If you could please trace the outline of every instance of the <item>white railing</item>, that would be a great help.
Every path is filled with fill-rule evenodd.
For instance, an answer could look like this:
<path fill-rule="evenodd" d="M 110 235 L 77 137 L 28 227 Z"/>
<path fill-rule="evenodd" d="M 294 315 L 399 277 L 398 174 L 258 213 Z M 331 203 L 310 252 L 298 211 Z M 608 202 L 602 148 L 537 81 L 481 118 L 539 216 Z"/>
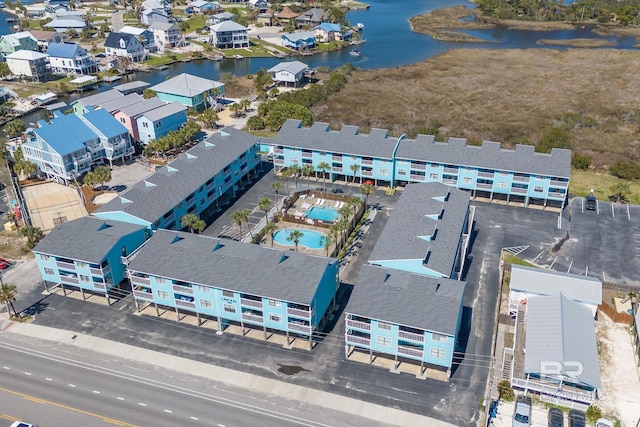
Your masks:
<path fill-rule="evenodd" d="M 173 283 L 172 288 L 174 291 L 186 294 L 192 295 L 193 293 L 193 288 L 189 286 L 185 286 L 174 284 Z"/>
<path fill-rule="evenodd" d="M 248 321 L 254 322 L 262 324 L 263 322 L 263 317 L 261 316 L 256 315 L 247 313 L 242 313 L 242 319 Z"/>
<path fill-rule="evenodd" d="M 424 181 L 425 177 L 424 175 L 412 174 L 410 174 L 410 179 L 415 180 L 417 180 Z"/>
<path fill-rule="evenodd" d="M 241 298 L 241 305 L 258 308 L 263 308 L 263 304 L 262 301 L 258 301 L 245 298 Z"/>
<path fill-rule="evenodd" d="M 411 167 L 412 169 L 421 170 L 426 170 L 426 164 L 421 164 L 411 163 Z"/>
<path fill-rule="evenodd" d="M 555 180 L 551 180 L 550 183 L 550 185 L 558 187 L 565 187 L 565 189 L 568 185 L 568 182 L 564 181 Z"/>
<path fill-rule="evenodd" d="M 412 341 L 424 342 L 425 338 L 424 335 L 422 335 L 405 331 L 398 331 L 398 337 L 400 338 L 414 340 Z"/>
<path fill-rule="evenodd" d="M 98 283 L 94 282 L 93 287 L 94 285 L 94 289 L 102 291 L 105 291 L 106 289 L 106 285 L 103 283 Z"/>
<path fill-rule="evenodd" d="M 457 173 L 460 171 L 456 168 L 452 168 L 444 167 L 443 170 L 446 173 Z"/>
<path fill-rule="evenodd" d="M 346 321 L 347 327 L 350 327 L 365 330 L 371 330 L 371 326 L 369 323 L 358 321 L 352 320 L 348 320 Z"/>
<path fill-rule="evenodd" d="M 302 332 L 307 334 L 311 334 L 311 326 L 307 325 L 303 325 L 290 322 L 288 324 L 288 329 L 294 331 Z"/>
<path fill-rule="evenodd" d="M 411 347 L 403 346 L 398 346 L 397 350 L 399 354 L 401 354 L 420 358 L 424 357 L 423 356 L 423 350 L 416 349 Z"/>
<path fill-rule="evenodd" d="M 150 285 L 150 279 L 137 276 L 130 276 L 130 281 L 132 285 L 140 284 L 145 285 Z"/>
<path fill-rule="evenodd" d="M 73 277 L 65 276 L 61 276 L 61 281 L 63 282 L 72 284 L 77 285 L 79 282 L 77 278 Z"/>
<path fill-rule="evenodd" d="M 153 299 L 153 294 L 149 292 L 137 291 L 134 290 L 133 293 L 135 298 L 138 299 L 142 299 L 152 301 Z"/>
<path fill-rule="evenodd" d="M 477 175 L 478 177 L 483 178 L 492 178 L 494 177 L 494 173 L 492 172 L 478 172 Z"/>
<path fill-rule="evenodd" d="M 528 189 L 524 188 L 516 187 L 512 187 L 511 190 L 512 193 L 524 194 L 528 193 Z"/>
<path fill-rule="evenodd" d="M 513 177 L 513 181 L 524 182 L 528 182 L 530 181 L 530 177 L 529 177 L 514 175 Z"/>
<path fill-rule="evenodd" d="M 347 343 L 358 344 L 364 345 L 366 346 L 370 346 L 370 338 L 367 338 L 358 336 L 350 335 L 346 335 L 346 339 Z"/>
<path fill-rule="evenodd" d="M 475 185 L 479 188 L 484 189 L 491 189 L 493 188 L 493 184 L 479 183 L 478 183 Z"/>
<path fill-rule="evenodd" d="M 195 309 L 195 302 L 186 301 L 177 299 L 175 301 L 176 306 L 181 307 L 193 309 Z"/>
<path fill-rule="evenodd" d="M 57 261 L 56 263 L 57 267 L 67 269 L 75 270 L 75 264 L 61 261 Z"/>
<path fill-rule="evenodd" d="M 517 378 L 511 378 L 511 386 L 534 391 L 544 394 L 556 397 L 557 398 L 581 402 L 589 404 L 593 403 L 596 399 L 595 392 L 579 391 L 577 390 L 559 389 L 557 385 L 552 385 L 542 384 L 536 381 Z"/>
<path fill-rule="evenodd" d="M 287 314 L 299 317 L 307 318 L 307 319 L 311 318 L 311 312 L 306 310 L 302 310 L 293 308 L 287 308 Z"/>

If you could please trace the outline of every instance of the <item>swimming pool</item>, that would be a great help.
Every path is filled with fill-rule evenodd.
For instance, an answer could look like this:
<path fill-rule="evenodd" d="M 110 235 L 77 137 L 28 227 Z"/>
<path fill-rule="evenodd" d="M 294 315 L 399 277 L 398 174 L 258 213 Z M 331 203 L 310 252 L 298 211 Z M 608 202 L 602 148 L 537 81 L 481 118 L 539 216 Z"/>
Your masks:
<path fill-rule="evenodd" d="M 335 222 L 338 218 L 339 214 L 337 210 L 329 207 L 323 207 L 313 206 L 309 211 L 306 216 L 308 218 L 325 221 L 331 222 Z"/>
<path fill-rule="evenodd" d="M 299 238 L 299 245 L 304 246 L 310 249 L 320 249 L 324 247 L 324 243 L 321 239 L 326 235 L 317 231 L 306 229 L 296 229 L 303 233 L 303 236 Z M 274 241 L 280 245 L 295 246 L 295 241 L 288 241 L 287 238 L 294 229 L 280 229 L 274 235 Z"/>

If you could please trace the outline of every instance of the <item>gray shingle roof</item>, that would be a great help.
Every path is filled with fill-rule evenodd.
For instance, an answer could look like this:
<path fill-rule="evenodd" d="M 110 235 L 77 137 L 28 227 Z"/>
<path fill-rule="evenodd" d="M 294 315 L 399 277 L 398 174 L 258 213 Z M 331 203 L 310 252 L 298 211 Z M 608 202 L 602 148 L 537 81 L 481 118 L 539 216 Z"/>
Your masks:
<path fill-rule="evenodd" d="M 428 259 L 423 262 L 424 267 L 448 276 L 453 269 L 458 249 L 458 243 L 463 232 L 464 223 L 469 207 L 469 193 L 438 183 L 427 183 L 423 184 L 410 184 L 406 186 L 370 256 L 369 262 L 392 260 L 425 260 L 429 251 Z M 428 241 L 418 236 L 430 236 L 435 234 L 433 240 Z M 440 219 L 433 219 L 425 216 L 441 214 Z M 448 197 L 444 202 L 434 199 L 437 197 Z"/>
<path fill-rule="evenodd" d="M 517 145 L 515 150 L 507 149 L 501 149 L 500 143 L 486 141 L 480 146 L 466 145 L 466 139 L 460 138 L 449 138 L 448 143 L 434 142 L 434 136 L 420 135 L 414 140 L 404 140 L 400 143 L 395 158 L 436 162 L 446 164 L 533 174 L 539 174 L 570 178 L 571 166 L 571 150 L 553 149 L 550 154 L 534 152 L 535 147 L 527 145 Z"/>
<path fill-rule="evenodd" d="M 78 260 L 90 263 L 100 263 L 119 240 L 124 236 L 146 228 L 142 226 L 118 221 L 108 220 L 87 216 L 68 222 L 63 223 L 55 227 L 38 243 L 34 250 L 36 252 Z"/>
<path fill-rule="evenodd" d="M 533 295 L 552 295 L 558 292 L 562 292 L 567 297 L 574 301 L 581 302 L 593 305 L 598 305 L 602 303 L 602 284 L 600 280 L 591 277 L 525 266 L 513 265 L 511 270 L 510 289 L 512 291 L 524 292 Z"/>
<path fill-rule="evenodd" d="M 311 127 L 302 127 L 300 120 L 288 119 L 274 139 L 274 144 L 291 147 L 337 153 L 352 154 L 379 158 L 392 159 L 398 138 L 387 137 L 387 131 L 372 128 L 371 134 L 359 134 L 356 126 L 343 126 L 340 131 L 331 131 L 328 123 L 315 122 Z"/>
<path fill-rule="evenodd" d="M 298 61 L 288 61 L 284 62 L 280 62 L 266 71 L 272 73 L 283 71 L 287 71 L 293 74 L 297 74 L 297 73 L 308 69 L 308 65 L 302 62 Z"/>
<path fill-rule="evenodd" d="M 142 114 L 146 117 L 151 121 L 156 121 L 167 117 L 181 111 L 186 111 L 187 107 L 179 103 L 175 102 L 174 103 L 170 103 L 148 111 Z"/>
<path fill-rule="evenodd" d="M 144 180 L 137 183 L 116 198 L 99 208 L 96 212 L 116 212 L 121 211 L 148 222 L 153 223 L 174 207 L 208 180 L 215 175 L 252 146 L 259 143 L 259 138 L 227 126 L 219 133 L 214 134 L 207 139 L 210 144 L 202 142 L 179 156 L 168 165 L 177 172 L 170 171 L 165 166 Z M 145 181 L 155 185 L 147 186 Z M 196 158 L 187 158 L 187 153 L 191 156 Z M 125 198 L 129 203 L 123 202 Z"/>
<path fill-rule="evenodd" d="M 212 89 L 224 86 L 224 84 L 216 81 L 184 73 L 181 74 L 156 85 L 151 88 L 153 91 L 158 92 L 171 94 L 188 97 L 192 97 L 203 93 Z"/>
<path fill-rule="evenodd" d="M 121 112 L 128 117 L 132 117 L 141 114 L 145 112 L 165 105 L 165 102 L 156 97 L 146 99 L 139 103 L 134 104 L 121 109 Z"/>
<path fill-rule="evenodd" d="M 139 103 L 143 101 L 142 97 L 136 93 L 126 94 L 124 97 L 118 97 L 109 101 L 99 104 L 100 107 L 106 110 L 110 113 L 112 113 L 132 105 Z"/>
<path fill-rule="evenodd" d="M 121 92 L 125 92 L 133 90 L 144 89 L 150 87 L 150 84 L 146 82 L 142 81 L 132 81 L 134 82 L 130 82 L 118 85 L 112 88 Z"/>
<path fill-rule="evenodd" d="M 124 97 L 124 95 L 118 91 L 113 89 L 111 89 L 106 91 L 85 97 L 76 100 L 71 104 L 79 103 L 84 106 L 97 106 L 115 99 Z"/>
<path fill-rule="evenodd" d="M 129 263 L 130 270 L 202 285 L 209 285 L 224 289 L 237 291 L 263 297 L 310 305 L 318 286 L 329 265 L 337 263 L 336 259 L 310 255 L 292 251 L 286 251 L 223 239 L 212 238 L 191 233 L 157 230 L 144 246 L 139 250 Z"/>
<path fill-rule="evenodd" d="M 541 363 L 548 362 L 578 362 L 582 363 L 583 372 L 575 377 L 580 381 L 598 389 L 601 388 L 601 380 L 594 322 L 591 310 L 582 304 L 573 301 L 560 293 L 550 296 L 536 296 L 528 299 L 527 308 L 527 317 L 525 345 L 526 351 L 524 373 L 541 373 Z M 576 372 L 572 364 L 562 373 L 575 376 Z"/>
<path fill-rule="evenodd" d="M 462 301 L 466 282 L 448 279 L 441 279 L 373 266 L 364 265 L 358 277 L 345 312 L 357 315 L 452 336 L 456 334 L 458 316 Z"/>

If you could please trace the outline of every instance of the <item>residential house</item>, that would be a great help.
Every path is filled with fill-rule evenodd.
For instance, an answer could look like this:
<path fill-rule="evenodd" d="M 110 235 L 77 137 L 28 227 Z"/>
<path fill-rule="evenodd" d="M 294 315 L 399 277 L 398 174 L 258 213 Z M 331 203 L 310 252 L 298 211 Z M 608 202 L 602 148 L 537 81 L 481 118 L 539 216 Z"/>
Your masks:
<path fill-rule="evenodd" d="M 257 14 L 255 20 L 256 18 L 256 24 L 258 24 L 268 26 L 272 26 L 276 24 L 277 20 L 274 13 L 270 11 L 265 12 Z"/>
<path fill-rule="evenodd" d="M 202 317 L 215 321 L 218 332 L 223 333 L 229 325 L 238 325 L 243 330 L 262 330 L 266 341 L 274 331 L 286 335 L 289 346 L 295 338 L 307 341 L 311 350 L 313 343 L 313 336 L 330 315 L 338 285 L 338 261 L 334 259 L 281 250 L 182 232 L 157 230 L 147 243 L 129 257 L 127 268 L 137 308 L 144 304 L 174 309 L 180 318 L 179 312 L 195 315 L 200 323 Z"/>
<path fill-rule="evenodd" d="M 285 62 L 281 62 L 268 70 L 267 71 L 272 74 L 272 78 L 275 84 L 279 85 L 281 84 L 288 86 L 298 87 L 304 85 L 306 78 L 306 73 L 308 70 L 308 65 L 298 61 L 287 61 Z"/>
<path fill-rule="evenodd" d="M 47 54 L 29 50 L 19 50 L 6 56 L 5 58 L 9 69 L 14 76 L 23 77 L 39 81 L 45 80 L 50 75 L 50 71 L 48 67 L 48 56 Z"/>
<path fill-rule="evenodd" d="M 34 30 L 30 30 L 31 35 L 36 39 L 38 47 L 40 51 L 46 51 L 50 43 L 64 43 L 68 42 L 68 37 L 65 33 L 61 33 L 53 31 Z"/>
<path fill-rule="evenodd" d="M 141 22 L 145 25 L 149 26 L 155 22 L 169 23 L 173 21 L 171 7 L 166 1 L 147 0 L 142 5 Z"/>
<path fill-rule="evenodd" d="M 99 208 L 93 215 L 99 217 L 141 224 L 153 229 L 181 229 L 180 218 L 189 212 L 198 216 L 212 212 L 220 204 L 233 197 L 240 182 L 247 181 L 254 170 L 260 163 L 259 138 L 227 126 L 221 132 L 212 135 L 184 153 L 178 155 L 176 159 L 161 168 L 152 175 L 130 187 L 116 198 Z"/>
<path fill-rule="evenodd" d="M 128 129 L 130 136 L 133 141 L 139 141 L 141 140 L 137 124 L 137 118 L 145 112 L 165 105 L 165 103 L 156 97 L 152 97 L 141 102 L 130 105 L 114 113 L 114 117 Z"/>
<path fill-rule="evenodd" d="M 109 300 L 109 290 L 117 286 L 127 275 L 122 259 L 139 247 L 150 234 L 149 230 L 139 225 L 91 217 L 91 215 L 57 225 L 37 245 L 33 250 L 40 274 L 47 288 L 61 286 L 66 293 L 66 289 L 79 289 L 84 296 L 85 291 L 104 295 Z"/>
<path fill-rule="evenodd" d="M 87 112 L 90 107 L 94 109 L 98 108 L 103 104 L 112 100 L 119 98 L 123 98 L 125 96 L 122 93 L 114 89 L 111 89 L 106 91 L 97 93 L 89 96 L 77 99 L 71 103 L 74 113 L 78 115 L 82 115 Z"/>
<path fill-rule="evenodd" d="M 99 104 L 96 109 L 100 108 L 105 110 L 115 117 L 115 113 L 129 106 L 137 104 L 143 101 L 144 99 L 142 96 L 134 92 L 121 97 L 118 97 L 109 101 L 104 102 Z"/>
<path fill-rule="evenodd" d="M 93 56 L 88 53 L 86 49 L 74 43 L 50 43 L 46 52 L 49 56 L 49 60 L 51 71 L 55 74 L 68 74 L 73 75 L 97 73 L 98 66 Z"/>
<path fill-rule="evenodd" d="M 290 23 L 289 22 L 293 20 L 301 14 L 296 12 L 293 12 L 289 6 L 284 6 L 281 11 L 276 14 L 276 16 L 278 20 L 282 26 L 286 26 Z"/>
<path fill-rule="evenodd" d="M 253 9 L 258 11 L 258 13 L 265 13 L 269 9 L 269 5 L 267 1 L 265 0 L 249 0 L 248 3 L 249 7 Z"/>
<path fill-rule="evenodd" d="M 38 44 L 36 39 L 28 31 L 16 32 L 18 33 L 7 34 L 0 36 L 0 52 L 4 57 L 21 50 L 38 51 Z"/>
<path fill-rule="evenodd" d="M 153 34 L 154 38 L 154 43 L 161 51 L 164 48 L 182 46 L 184 43 L 182 32 L 176 24 L 172 23 L 155 22 L 149 27 Z"/>
<path fill-rule="evenodd" d="M 293 49 L 300 50 L 314 47 L 316 44 L 315 32 L 296 32 L 294 33 L 286 33 L 281 35 L 283 46 Z"/>
<path fill-rule="evenodd" d="M 135 36 L 139 40 L 143 46 L 148 52 L 153 53 L 157 51 L 157 47 L 155 43 L 154 36 L 153 32 L 149 29 L 142 28 L 131 26 L 124 26 L 116 32 L 130 34 Z"/>
<path fill-rule="evenodd" d="M 415 364 L 420 363 L 420 376 L 424 376 L 424 368 L 430 368 L 450 373 L 456 348 L 462 319 L 465 282 L 450 279 L 429 277 L 406 272 L 365 265 L 361 270 L 345 310 L 345 355 L 348 359 L 355 350 L 369 355 L 369 364 L 373 363 L 374 357 L 392 357 L 395 362 L 391 372 L 400 372 L 399 365 L 402 361 L 408 360 Z"/>
<path fill-rule="evenodd" d="M 138 62 L 146 59 L 147 54 L 142 44 L 137 37 L 131 34 L 111 32 L 105 41 L 104 46 L 107 57 L 129 57 L 133 63 Z"/>
<path fill-rule="evenodd" d="M 8 101 L 12 99 L 17 99 L 19 98 L 18 94 L 9 88 L 4 86 L 0 86 L 0 104 L 3 104 Z"/>
<path fill-rule="evenodd" d="M 521 304 L 526 304 L 530 296 L 549 296 L 559 292 L 573 301 L 581 303 L 588 307 L 595 319 L 598 307 L 602 302 L 602 284 L 600 280 L 588 276 L 566 273 L 526 266 L 514 265 L 511 268 L 509 292 L 509 310 L 511 315 L 515 316 Z"/>
<path fill-rule="evenodd" d="M 235 49 L 249 47 L 248 30 L 247 28 L 233 21 L 227 20 L 214 25 L 210 28 L 212 39 L 211 43 L 217 48 L 222 49 L 232 48 Z"/>
<path fill-rule="evenodd" d="M 206 22 L 210 26 L 221 23 L 222 22 L 229 21 L 233 21 L 235 15 L 229 12 L 223 12 L 212 15 L 208 18 Z"/>
<path fill-rule="evenodd" d="M 170 132 L 178 130 L 187 122 L 187 107 L 177 102 L 172 102 L 147 111 L 142 113 L 137 117 L 136 122 L 139 133 L 139 138 L 142 143 L 147 144 L 152 140 L 166 136 Z"/>
<path fill-rule="evenodd" d="M 439 183 L 411 184 L 405 187 L 396 205 L 369 258 L 370 264 L 428 276 L 459 279 L 461 278 L 467 251 L 469 236 L 472 229 L 473 216 L 468 193 Z"/>
<path fill-rule="evenodd" d="M 38 127 L 32 131 L 27 141 L 22 144 L 23 152 L 25 159 L 35 163 L 42 174 L 48 178 L 63 183 L 73 182 L 78 177 L 89 171 L 93 165 L 108 163 L 130 157 L 135 151 L 130 142 L 128 131 L 114 118 L 106 110 L 95 110 L 88 108 L 86 113 L 82 116 L 71 114 L 65 115 L 55 111 L 53 119 L 49 122 L 42 120 L 38 121 Z"/>
<path fill-rule="evenodd" d="M 195 14 L 210 14 L 221 9 L 220 3 L 216 2 L 212 2 L 204 0 L 194 0 L 196 1 L 191 1 L 188 5 Z"/>
<path fill-rule="evenodd" d="M 352 36 L 352 31 L 343 31 L 343 30 L 340 24 L 330 23 L 326 23 L 324 22 L 314 28 L 314 32 L 318 41 L 322 42 L 343 41 L 349 41 Z"/>
<path fill-rule="evenodd" d="M 44 25 L 45 28 L 51 29 L 57 32 L 66 33 L 71 30 L 75 31 L 79 34 L 84 28 L 89 28 L 81 16 L 72 15 L 59 18 L 56 18 Z"/>
<path fill-rule="evenodd" d="M 598 349 L 593 315 L 590 309 L 583 304 L 572 300 L 561 293 L 556 293 L 550 296 L 529 296 L 526 306 L 526 321 L 516 321 L 514 346 L 510 351 L 513 356 L 510 379 L 512 387 L 532 393 L 539 394 L 542 400 L 551 399 L 555 404 L 572 407 L 577 404 L 588 406 L 597 400 L 597 393 L 602 387 L 599 365 Z"/>
<path fill-rule="evenodd" d="M 150 88 L 150 84 L 143 81 L 138 80 L 130 82 L 114 86 L 112 88 L 118 91 L 125 95 L 132 93 L 137 93 L 141 95 L 144 91 L 146 89 Z"/>
<path fill-rule="evenodd" d="M 178 102 L 190 108 L 200 111 L 216 103 L 215 98 L 224 95 L 224 84 L 216 81 L 183 73 L 150 88 L 157 93 L 157 97 L 166 102 Z"/>
<path fill-rule="evenodd" d="M 294 18 L 297 28 L 311 27 L 310 28 L 320 25 L 323 21 L 324 22 L 328 20 L 328 16 L 327 12 L 323 9 L 319 8 L 312 8 L 305 12 Z"/>
<path fill-rule="evenodd" d="M 327 123 L 316 123 L 308 128 L 303 128 L 300 121 L 287 120 L 272 143 L 271 149 L 274 154 L 275 168 L 289 167 L 295 163 L 312 165 L 317 169 L 319 162 L 331 162 L 332 168 L 328 175 L 330 180 L 351 180 L 350 165 L 359 165 L 355 178 L 359 182 L 368 182 L 376 186 L 383 185 L 391 188 L 412 183 L 437 182 L 470 191 L 472 196 L 524 205 L 534 204 L 541 207 L 563 207 L 566 201 L 571 168 L 571 150 L 552 149 L 550 153 L 536 153 L 533 146 L 516 145 L 515 149 L 502 149 L 497 142 L 483 142 L 481 146 L 467 145 L 465 139 L 449 138 L 447 143 L 435 141 L 434 136 L 419 135 L 414 139 L 388 137 L 386 130 L 375 129 L 368 135 L 359 133 L 357 127 L 345 126 L 339 131 L 332 131 Z"/>

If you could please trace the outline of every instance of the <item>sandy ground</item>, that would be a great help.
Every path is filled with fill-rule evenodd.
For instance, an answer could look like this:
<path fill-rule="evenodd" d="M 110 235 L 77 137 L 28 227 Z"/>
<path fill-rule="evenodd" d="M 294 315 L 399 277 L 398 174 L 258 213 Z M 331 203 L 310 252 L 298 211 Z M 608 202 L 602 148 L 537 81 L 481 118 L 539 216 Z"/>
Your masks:
<path fill-rule="evenodd" d="M 22 189 L 31 217 L 34 226 L 39 228 L 45 233 L 54 227 L 56 221 L 69 221 L 89 215 L 76 189 L 52 182 L 47 183 L 25 187 Z"/>

